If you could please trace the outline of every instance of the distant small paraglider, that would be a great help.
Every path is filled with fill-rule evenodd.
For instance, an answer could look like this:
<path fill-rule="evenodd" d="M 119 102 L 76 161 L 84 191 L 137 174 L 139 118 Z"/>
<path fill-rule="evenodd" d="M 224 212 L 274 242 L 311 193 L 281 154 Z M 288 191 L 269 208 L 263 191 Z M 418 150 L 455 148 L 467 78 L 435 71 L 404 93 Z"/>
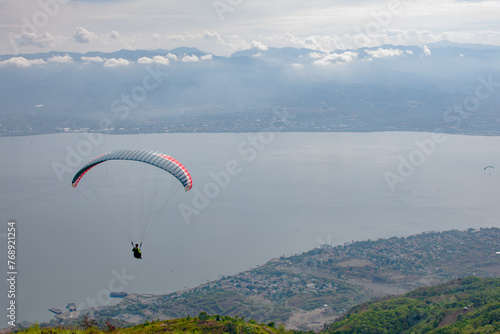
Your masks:
<path fill-rule="evenodd" d="M 491 169 L 495 169 L 495 167 L 493 166 L 488 166 L 484 167 L 485 172 L 487 170 L 489 170 L 489 174 L 491 177 Z"/>

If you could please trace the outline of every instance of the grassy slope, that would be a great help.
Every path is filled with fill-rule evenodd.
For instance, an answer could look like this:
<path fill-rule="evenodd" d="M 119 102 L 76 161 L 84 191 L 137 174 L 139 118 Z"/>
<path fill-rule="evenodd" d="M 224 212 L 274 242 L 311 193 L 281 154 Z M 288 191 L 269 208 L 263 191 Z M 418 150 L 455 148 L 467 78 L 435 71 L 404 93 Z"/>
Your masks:
<path fill-rule="evenodd" d="M 256 334 L 293 333 L 286 330 L 283 325 L 275 325 L 274 323 L 264 324 L 251 320 L 246 321 L 244 318 L 221 316 L 210 316 L 203 312 L 197 317 L 188 317 L 163 321 L 147 322 L 143 324 L 127 328 L 115 328 L 108 326 L 101 326 L 92 325 L 92 319 L 88 319 L 86 324 L 80 324 L 79 329 L 54 328 L 41 328 L 38 326 L 31 327 L 22 333 L 37 334 L 76 334 L 91 333 L 95 334 L 102 333 L 121 333 L 125 334 L 152 333 L 194 333 L 198 334 L 205 333 L 227 333 L 231 334 L 235 333 Z"/>

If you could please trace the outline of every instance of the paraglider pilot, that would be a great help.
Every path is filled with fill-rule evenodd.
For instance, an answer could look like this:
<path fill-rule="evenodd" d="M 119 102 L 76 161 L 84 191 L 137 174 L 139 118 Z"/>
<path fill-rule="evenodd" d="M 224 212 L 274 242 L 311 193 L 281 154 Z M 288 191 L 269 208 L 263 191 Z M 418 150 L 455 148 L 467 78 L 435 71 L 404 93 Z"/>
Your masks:
<path fill-rule="evenodd" d="M 138 244 L 135 244 L 135 246 L 132 250 L 133 254 L 136 259 L 142 259 L 142 255 Z M 132 245 L 134 246 L 133 242 Z"/>

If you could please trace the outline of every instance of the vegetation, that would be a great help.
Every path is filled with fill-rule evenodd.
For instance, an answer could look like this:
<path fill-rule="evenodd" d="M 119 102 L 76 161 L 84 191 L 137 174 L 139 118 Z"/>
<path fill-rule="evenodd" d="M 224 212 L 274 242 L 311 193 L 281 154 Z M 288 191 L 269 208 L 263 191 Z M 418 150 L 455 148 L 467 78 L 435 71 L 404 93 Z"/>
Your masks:
<path fill-rule="evenodd" d="M 190 317 L 161 321 L 146 322 L 142 324 L 127 328 L 118 328 L 109 325 L 101 326 L 93 319 L 86 317 L 83 319 L 79 329 L 58 327 L 52 328 L 42 328 L 37 325 L 21 332 L 29 334 L 89 334 L 112 333 L 120 334 L 157 333 L 187 333 L 200 334 L 204 333 L 251 334 L 278 334 L 295 333 L 285 329 L 284 325 L 276 325 L 273 323 L 266 324 L 257 322 L 253 320 L 246 321 L 244 317 L 233 317 L 217 315 L 209 315 L 205 312 L 201 312 L 197 317 Z"/>
<path fill-rule="evenodd" d="M 323 334 L 346 333 L 368 334 L 415 333 L 454 334 L 484 334 L 500 332 L 500 279 L 470 277 L 457 279 L 441 285 L 418 289 L 398 297 L 387 297 L 362 304 L 354 307 L 343 317 L 330 325 L 326 325 Z M 270 323 L 259 323 L 254 320 L 245 320 L 245 317 L 233 317 L 216 314 L 210 315 L 204 311 L 196 317 L 187 317 L 169 320 L 148 322 L 128 328 L 118 328 L 107 321 L 103 324 L 85 315 L 77 328 L 57 326 L 52 328 L 42 328 L 37 325 L 22 332 L 29 334 L 60 334 L 137 333 L 192 333 L 265 334 L 280 333 L 296 334 L 304 332 L 286 330 L 283 324 Z"/>
<path fill-rule="evenodd" d="M 351 309 L 345 316 L 329 326 L 325 333 L 375 333 L 379 334 L 386 333 L 459 333 L 463 334 L 482 333 L 500 333 L 500 279 L 471 277 L 454 280 L 448 283 L 428 288 L 421 288 L 399 297 L 386 298 L 357 306 Z"/>

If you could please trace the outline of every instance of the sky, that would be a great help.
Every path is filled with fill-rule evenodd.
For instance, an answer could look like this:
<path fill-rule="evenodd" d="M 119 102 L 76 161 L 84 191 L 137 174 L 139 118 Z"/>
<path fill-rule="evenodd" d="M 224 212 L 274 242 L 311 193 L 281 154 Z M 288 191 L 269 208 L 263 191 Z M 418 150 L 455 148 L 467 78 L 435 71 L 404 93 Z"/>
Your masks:
<path fill-rule="evenodd" d="M 435 0 L 385 1 L 363 0 L 286 0 L 265 1 L 261 0 L 139 0 L 0 0 L 0 55 L 54 51 L 79 52 L 99 51 L 109 52 L 125 49 L 171 49 L 183 46 L 194 47 L 216 55 L 227 56 L 237 51 L 251 48 L 264 49 L 271 47 L 303 47 L 327 52 L 339 49 L 349 49 L 386 44 L 405 45 L 422 45 L 443 40 L 459 43 L 474 43 L 500 45 L 500 1 Z"/>

